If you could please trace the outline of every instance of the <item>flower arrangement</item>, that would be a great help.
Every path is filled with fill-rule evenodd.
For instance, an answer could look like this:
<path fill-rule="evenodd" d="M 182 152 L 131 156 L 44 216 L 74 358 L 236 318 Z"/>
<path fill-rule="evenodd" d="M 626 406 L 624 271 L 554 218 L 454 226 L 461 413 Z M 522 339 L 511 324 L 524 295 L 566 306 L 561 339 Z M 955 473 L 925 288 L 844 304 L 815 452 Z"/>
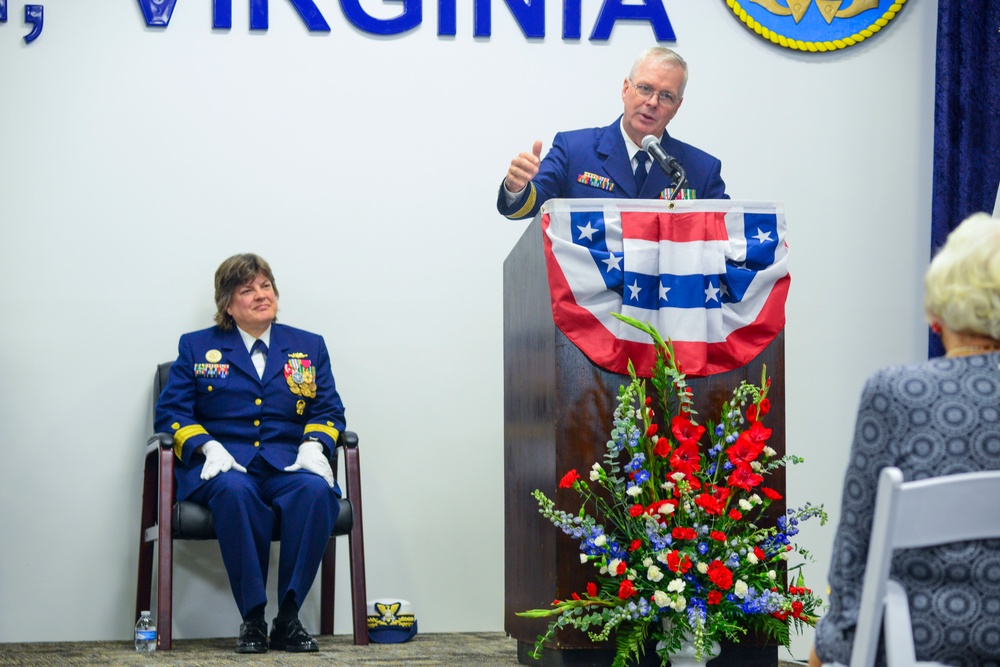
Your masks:
<path fill-rule="evenodd" d="M 596 568 L 594 580 L 568 600 L 555 600 L 549 608 L 520 612 L 523 617 L 556 617 L 535 645 L 533 656 L 540 659 L 542 646 L 562 627 L 576 627 L 596 642 L 607 641 L 614 631 L 617 649 L 613 667 L 622 667 L 643 653 L 647 642 L 654 641 L 663 665 L 685 643 L 692 643 L 698 660 L 710 658 L 720 639 L 736 640 L 750 630 L 761 631 L 788 648 L 791 628 L 800 633 L 803 625 L 814 625 L 821 602 L 803 582 L 802 563 L 790 564 L 792 556 L 811 557 L 791 541 L 800 521 L 817 516 L 823 524 L 827 518 L 822 506 L 805 505 L 768 521 L 767 509 L 782 496 L 766 485 L 767 475 L 779 467 L 803 462 L 798 456 L 779 456 L 767 443 L 772 431 L 762 423 L 770 408 L 766 367 L 757 386 L 743 381 L 723 408 L 718 423 L 697 424 L 692 391 L 675 360 L 672 343 L 650 326 L 622 315 L 618 318 L 650 334 L 658 352 L 650 381 L 659 405 L 629 363 L 630 384 L 621 387 L 603 465 L 595 462 L 586 480 L 574 469 L 565 474 L 558 487 L 577 491 L 583 500 L 578 514 L 557 510 L 552 500 L 535 490 L 541 513 L 566 534 L 580 540 L 580 562 Z M 791 577 L 798 570 L 795 586 L 785 584 Z"/>

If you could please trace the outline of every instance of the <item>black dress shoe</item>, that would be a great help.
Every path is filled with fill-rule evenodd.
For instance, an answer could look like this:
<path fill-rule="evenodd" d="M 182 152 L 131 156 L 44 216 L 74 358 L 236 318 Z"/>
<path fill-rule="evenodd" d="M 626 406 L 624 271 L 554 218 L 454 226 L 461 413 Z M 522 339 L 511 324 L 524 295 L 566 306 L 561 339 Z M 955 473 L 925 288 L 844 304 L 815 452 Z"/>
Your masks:
<path fill-rule="evenodd" d="M 262 619 L 258 621 L 249 621 L 241 624 L 236 650 L 237 653 L 266 653 L 268 649 L 267 628 L 266 622 Z"/>
<path fill-rule="evenodd" d="M 299 620 L 296 619 L 286 624 L 280 624 L 275 620 L 270 636 L 270 649 L 292 652 L 315 652 L 319 651 L 318 643 L 307 633 Z"/>

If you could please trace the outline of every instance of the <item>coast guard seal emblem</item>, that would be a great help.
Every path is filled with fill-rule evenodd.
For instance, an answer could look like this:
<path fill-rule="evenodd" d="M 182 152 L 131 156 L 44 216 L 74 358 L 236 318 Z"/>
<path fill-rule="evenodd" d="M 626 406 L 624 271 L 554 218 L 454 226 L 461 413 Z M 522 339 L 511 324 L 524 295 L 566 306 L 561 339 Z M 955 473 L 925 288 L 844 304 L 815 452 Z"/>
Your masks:
<path fill-rule="evenodd" d="M 725 0 L 730 9 L 746 27 L 770 42 L 789 49 L 811 52 L 828 52 L 852 46 L 878 33 L 900 12 L 906 0 Z"/>

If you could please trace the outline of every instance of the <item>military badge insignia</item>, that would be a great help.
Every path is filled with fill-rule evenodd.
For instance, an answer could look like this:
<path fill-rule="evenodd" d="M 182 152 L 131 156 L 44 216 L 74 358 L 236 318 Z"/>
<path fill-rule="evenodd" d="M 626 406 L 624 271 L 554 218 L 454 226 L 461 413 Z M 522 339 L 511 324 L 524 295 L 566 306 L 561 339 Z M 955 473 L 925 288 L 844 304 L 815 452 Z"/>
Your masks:
<path fill-rule="evenodd" d="M 316 394 L 315 372 L 311 365 L 310 361 L 306 359 L 299 359 L 294 357 L 289 359 L 284 368 L 284 376 L 291 392 L 295 395 L 299 395 L 308 398 L 315 398 Z"/>
<path fill-rule="evenodd" d="M 399 643 L 407 641 L 417 634 L 417 623 L 411 604 L 405 600 L 379 599 L 367 601 L 367 621 L 370 641 L 377 643 Z"/>
<path fill-rule="evenodd" d="M 789 49 L 812 52 L 828 52 L 854 45 L 881 31 L 898 13 L 907 0 L 724 0 L 732 11 L 748 28 L 770 42 Z"/>
<path fill-rule="evenodd" d="M 288 354 L 289 358 L 298 359 L 303 359 L 309 356 L 306 353 L 296 352 Z"/>
<path fill-rule="evenodd" d="M 213 364 L 217 363 L 222 360 L 222 355 L 220 351 L 216 349 L 209 349 L 205 355 L 206 361 Z"/>
<path fill-rule="evenodd" d="M 296 415 L 303 415 L 306 404 L 305 400 L 300 399 L 296 403 Z"/>

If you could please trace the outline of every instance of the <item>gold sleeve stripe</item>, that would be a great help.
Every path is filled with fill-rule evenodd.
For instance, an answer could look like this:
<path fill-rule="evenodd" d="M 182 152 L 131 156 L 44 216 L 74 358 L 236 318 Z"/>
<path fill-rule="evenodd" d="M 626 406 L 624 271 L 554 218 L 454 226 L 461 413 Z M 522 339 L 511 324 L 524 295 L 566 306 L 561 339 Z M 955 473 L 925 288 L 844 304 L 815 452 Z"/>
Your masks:
<path fill-rule="evenodd" d="M 327 426 L 319 424 L 307 424 L 304 429 L 304 434 L 307 434 L 311 432 L 319 432 L 328 435 L 335 443 L 339 436 L 339 432 L 337 429 Z"/>
<path fill-rule="evenodd" d="M 176 430 L 174 434 L 174 452 L 176 457 L 180 460 L 184 443 L 190 438 L 194 436 L 203 434 L 207 435 L 207 431 L 199 424 L 192 424 Z"/>
<path fill-rule="evenodd" d="M 529 182 L 530 192 L 525 204 L 517 211 L 507 216 L 510 219 L 518 219 L 527 215 L 535 205 L 536 197 L 536 190 L 534 184 Z"/>

